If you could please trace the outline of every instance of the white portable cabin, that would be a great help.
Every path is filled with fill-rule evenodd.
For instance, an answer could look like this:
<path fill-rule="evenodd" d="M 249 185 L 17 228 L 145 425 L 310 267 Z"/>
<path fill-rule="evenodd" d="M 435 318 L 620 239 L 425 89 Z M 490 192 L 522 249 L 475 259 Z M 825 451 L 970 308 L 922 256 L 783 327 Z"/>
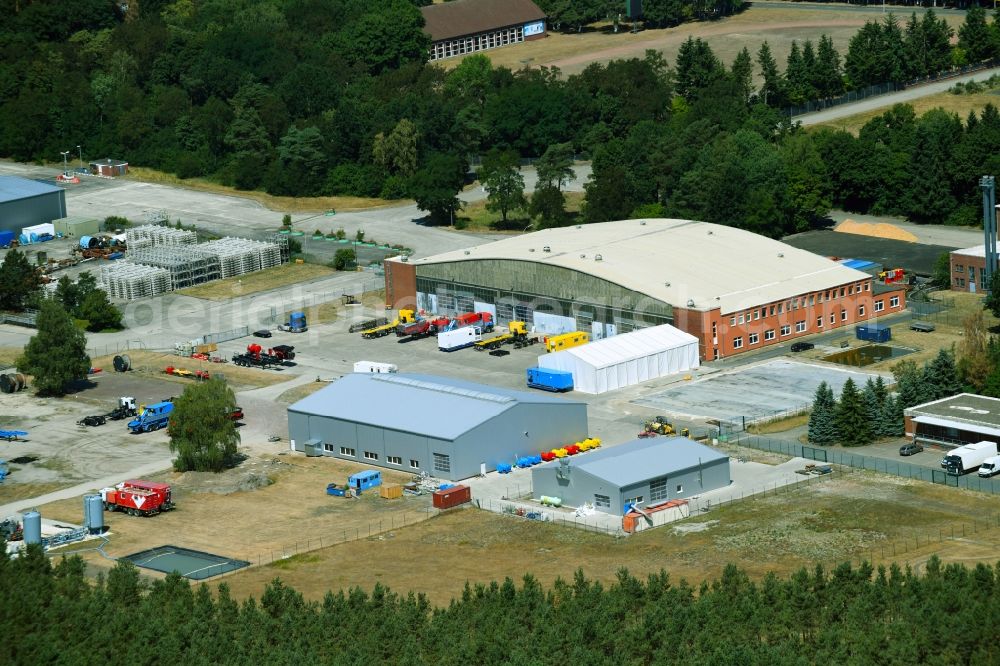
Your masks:
<path fill-rule="evenodd" d="M 359 361 L 354 364 L 354 373 L 370 373 L 374 374 L 387 373 L 397 373 L 398 369 L 397 365 L 389 363 L 366 361 Z"/>

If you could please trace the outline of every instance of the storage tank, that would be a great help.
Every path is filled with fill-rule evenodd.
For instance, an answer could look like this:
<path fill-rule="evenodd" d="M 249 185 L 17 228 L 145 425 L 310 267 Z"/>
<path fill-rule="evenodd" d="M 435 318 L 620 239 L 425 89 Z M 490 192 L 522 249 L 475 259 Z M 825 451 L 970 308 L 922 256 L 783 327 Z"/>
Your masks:
<path fill-rule="evenodd" d="M 98 534 L 102 532 L 104 527 L 103 512 L 103 501 L 101 495 L 97 494 L 84 495 L 84 527 L 92 534 Z"/>
<path fill-rule="evenodd" d="M 98 240 L 91 236 L 81 236 L 79 243 L 81 249 L 90 249 L 97 246 Z"/>
<path fill-rule="evenodd" d="M 36 511 L 29 511 L 23 515 L 23 536 L 25 544 L 41 544 L 41 515 Z"/>

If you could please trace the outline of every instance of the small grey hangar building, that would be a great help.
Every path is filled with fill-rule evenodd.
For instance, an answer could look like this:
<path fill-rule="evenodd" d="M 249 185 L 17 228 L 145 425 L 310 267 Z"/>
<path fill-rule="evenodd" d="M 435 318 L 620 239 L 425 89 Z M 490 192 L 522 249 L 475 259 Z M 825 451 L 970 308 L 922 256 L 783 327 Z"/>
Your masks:
<path fill-rule="evenodd" d="M 21 229 L 41 224 L 51 223 L 55 219 L 67 217 L 65 191 L 60 187 L 39 181 L 15 176 L 0 176 L 0 231 L 12 231 L 19 234 Z"/>
<path fill-rule="evenodd" d="M 356 373 L 347 375 L 288 408 L 289 437 L 294 450 L 314 455 L 325 455 L 381 467 L 416 473 L 427 472 L 430 476 L 455 481 L 495 470 L 498 463 L 513 463 L 517 457 L 530 455 L 588 437 L 586 404 L 544 394 L 529 393 L 454 379 L 420 374 L 380 374 Z"/>
<path fill-rule="evenodd" d="M 725 454 L 684 437 L 640 439 L 553 461 L 532 469 L 533 496 L 537 499 L 543 496 L 560 498 L 563 505 L 577 507 L 589 503 L 597 510 L 620 516 L 626 504 L 631 503 L 647 508 L 676 499 L 683 499 L 727 486 L 731 483 L 729 457 Z"/>

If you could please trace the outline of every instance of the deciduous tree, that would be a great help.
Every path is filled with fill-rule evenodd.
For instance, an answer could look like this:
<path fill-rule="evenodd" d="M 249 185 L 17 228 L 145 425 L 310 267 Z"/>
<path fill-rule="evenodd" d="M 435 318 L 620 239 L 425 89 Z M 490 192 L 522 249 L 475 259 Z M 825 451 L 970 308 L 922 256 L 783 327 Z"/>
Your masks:
<path fill-rule="evenodd" d="M 479 179 L 487 195 L 487 210 L 500 213 L 502 221 L 506 224 L 510 211 L 526 209 L 527 205 L 524 195 L 524 179 L 520 171 L 518 154 L 513 151 L 501 151 L 494 149 L 484 156 L 479 172 Z"/>
<path fill-rule="evenodd" d="M 16 364 L 19 370 L 33 376 L 33 383 L 40 395 L 62 396 L 71 383 L 85 379 L 91 366 L 86 347 L 86 338 L 83 332 L 76 327 L 70 315 L 57 300 L 45 299 L 41 303 L 36 322 L 37 332 L 30 340 Z"/>
<path fill-rule="evenodd" d="M 23 309 L 27 301 L 39 293 L 41 286 L 38 274 L 28 261 L 26 255 L 17 249 L 8 251 L 0 267 L 0 310 L 18 311 Z"/>
<path fill-rule="evenodd" d="M 219 472 L 232 462 L 237 452 L 240 436 L 230 415 L 236 406 L 235 395 L 225 382 L 215 377 L 209 380 L 188 385 L 180 397 L 174 401 L 174 408 L 168 427 L 171 451 L 175 453 L 174 469 L 178 471 L 206 471 Z"/>

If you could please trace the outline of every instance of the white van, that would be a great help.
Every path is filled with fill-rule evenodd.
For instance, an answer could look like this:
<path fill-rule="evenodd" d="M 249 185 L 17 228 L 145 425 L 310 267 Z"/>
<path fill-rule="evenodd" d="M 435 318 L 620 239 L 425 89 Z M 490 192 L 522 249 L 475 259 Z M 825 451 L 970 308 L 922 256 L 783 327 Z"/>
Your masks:
<path fill-rule="evenodd" d="M 1000 473 L 1000 455 L 996 455 L 985 460 L 980 466 L 978 471 L 979 477 L 991 477 Z"/>

